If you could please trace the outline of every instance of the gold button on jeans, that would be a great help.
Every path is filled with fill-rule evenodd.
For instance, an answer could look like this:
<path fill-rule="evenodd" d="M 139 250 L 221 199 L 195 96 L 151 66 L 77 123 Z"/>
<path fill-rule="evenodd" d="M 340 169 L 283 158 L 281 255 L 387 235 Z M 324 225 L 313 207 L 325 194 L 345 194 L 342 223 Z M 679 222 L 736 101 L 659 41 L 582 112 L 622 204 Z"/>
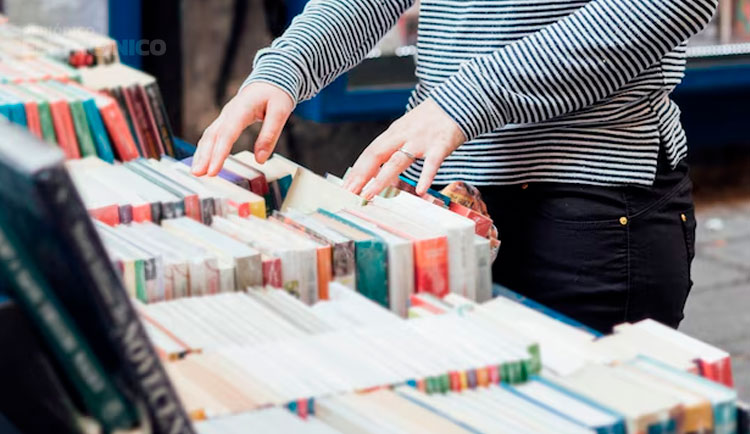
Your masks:
<path fill-rule="evenodd" d="M 625 218 L 624 216 L 619 219 L 620 224 L 624 226 L 628 224 L 628 220 L 626 216 Z"/>

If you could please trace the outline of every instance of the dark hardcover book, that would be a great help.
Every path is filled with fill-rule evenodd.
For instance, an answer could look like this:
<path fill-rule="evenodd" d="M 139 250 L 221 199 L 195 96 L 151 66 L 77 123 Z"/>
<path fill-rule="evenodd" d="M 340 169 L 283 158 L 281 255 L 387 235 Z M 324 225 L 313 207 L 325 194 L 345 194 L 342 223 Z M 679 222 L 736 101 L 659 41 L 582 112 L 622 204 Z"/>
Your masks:
<path fill-rule="evenodd" d="M 125 119 L 129 129 L 133 138 L 136 143 L 136 147 L 140 155 L 144 157 L 141 150 L 142 145 L 138 143 L 139 138 L 136 132 L 135 127 L 129 107 L 126 100 L 123 92 L 121 88 L 117 87 L 109 90 L 108 94 L 116 100 Z"/>
<path fill-rule="evenodd" d="M 134 85 L 125 89 L 126 95 L 130 95 L 135 115 L 134 116 L 136 125 L 140 132 L 144 145 L 144 149 L 148 157 L 158 159 L 160 156 L 158 140 L 156 130 L 151 125 L 151 121 L 145 98 L 140 85 Z"/>
<path fill-rule="evenodd" d="M 98 236 L 94 226 L 63 164 L 63 156 L 59 149 L 40 141 L 24 131 L 0 122 L 0 195 L 9 223 L 20 240 L 26 246 L 65 309 L 69 312 L 107 372 L 115 377 L 123 391 L 139 400 L 147 411 L 154 433 L 193 433 L 193 428 L 155 352 L 119 278 Z"/>
<path fill-rule="evenodd" d="M 75 417 L 80 413 L 74 401 L 74 396 L 68 392 L 70 386 L 66 383 L 66 377 L 59 375 L 55 367 L 54 359 L 50 357 L 40 337 L 20 307 L 8 298 L 0 302 L 0 348 L 4 349 L 3 355 L 0 359 L 0 382 L 3 386 L 0 390 L 0 433 L 81 433 Z"/>
<path fill-rule="evenodd" d="M 176 156 L 173 130 L 166 112 L 166 108 L 157 82 L 156 81 L 143 87 L 149 99 L 152 111 L 166 154 L 172 157 Z"/>
<path fill-rule="evenodd" d="M 140 84 L 137 89 L 137 98 L 143 109 L 146 117 L 146 124 L 148 132 L 153 139 L 155 146 L 155 150 L 158 154 L 154 158 L 159 158 L 166 153 L 165 152 L 163 141 L 159 129 L 149 95 L 148 95 L 144 86 Z"/>

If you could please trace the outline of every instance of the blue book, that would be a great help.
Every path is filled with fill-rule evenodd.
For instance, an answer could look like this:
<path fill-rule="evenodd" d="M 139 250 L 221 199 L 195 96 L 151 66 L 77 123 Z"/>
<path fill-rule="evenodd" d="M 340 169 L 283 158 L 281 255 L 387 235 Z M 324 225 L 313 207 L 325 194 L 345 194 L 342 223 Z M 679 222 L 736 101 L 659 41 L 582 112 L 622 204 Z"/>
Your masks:
<path fill-rule="evenodd" d="M 23 101 L 8 93 L 0 91 L 0 96 L 2 99 L 2 104 L 6 107 L 7 113 L 6 117 L 12 122 L 27 128 L 27 120 L 25 108 Z"/>

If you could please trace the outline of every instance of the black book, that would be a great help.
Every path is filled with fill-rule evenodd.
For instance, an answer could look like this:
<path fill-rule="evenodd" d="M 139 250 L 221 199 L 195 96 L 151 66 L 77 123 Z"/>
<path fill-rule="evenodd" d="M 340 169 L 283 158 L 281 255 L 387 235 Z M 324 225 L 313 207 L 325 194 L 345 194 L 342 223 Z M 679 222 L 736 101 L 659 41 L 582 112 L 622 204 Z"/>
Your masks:
<path fill-rule="evenodd" d="M 86 210 L 63 164 L 63 155 L 58 148 L 40 141 L 25 131 L 6 122 L 0 122 L 0 196 L 10 226 L 40 268 L 61 302 L 74 319 L 104 367 L 118 382 L 124 393 L 142 404 L 147 411 L 153 431 L 159 433 L 194 433 L 190 420 L 184 410 L 113 266 L 109 259 Z"/>

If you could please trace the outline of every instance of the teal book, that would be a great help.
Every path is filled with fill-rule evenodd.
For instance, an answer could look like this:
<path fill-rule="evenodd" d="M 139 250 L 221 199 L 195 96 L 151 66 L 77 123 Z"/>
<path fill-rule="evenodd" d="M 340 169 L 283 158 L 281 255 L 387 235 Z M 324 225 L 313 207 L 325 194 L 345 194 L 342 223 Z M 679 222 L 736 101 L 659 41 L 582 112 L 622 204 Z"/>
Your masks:
<path fill-rule="evenodd" d="M 331 229 L 354 241 L 355 246 L 356 276 L 356 287 L 358 292 L 389 310 L 390 306 L 388 280 L 388 247 L 385 241 L 372 232 L 349 221 L 342 217 L 320 208 L 315 215 L 323 217 L 318 219 L 327 225 Z"/>
<path fill-rule="evenodd" d="M 2 102 L 0 104 L 4 105 L 7 111 L 6 117 L 12 122 L 25 127 L 27 126 L 27 121 L 25 107 L 22 101 L 11 95 L 0 91 L 0 98 L 2 98 Z"/>
<path fill-rule="evenodd" d="M 26 251 L 24 246 L 10 229 L 4 215 L 9 210 L 5 209 L 0 212 L 0 271 L 4 276 L 16 300 L 36 326 L 68 378 L 75 388 L 88 412 L 101 423 L 105 433 L 118 429 L 127 429 L 136 426 L 140 422 L 135 408 L 118 389 L 113 381 L 107 374 L 85 339 L 50 287 L 48 283 Z"/>

